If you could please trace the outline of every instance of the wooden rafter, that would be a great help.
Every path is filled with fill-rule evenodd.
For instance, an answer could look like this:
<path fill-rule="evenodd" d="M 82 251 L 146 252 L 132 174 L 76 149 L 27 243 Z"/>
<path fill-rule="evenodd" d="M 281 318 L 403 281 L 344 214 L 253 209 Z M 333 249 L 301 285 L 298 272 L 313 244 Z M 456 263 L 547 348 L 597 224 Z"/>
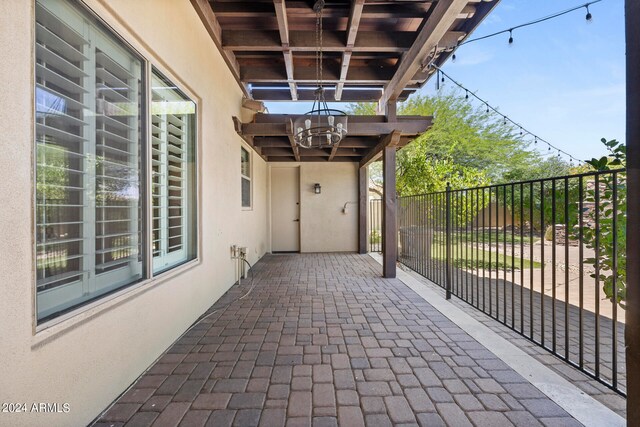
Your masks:
<path fill-rule="evenodd" d="M 398 99 L 401 93 L 412 78 L 423 67 L 422 65 L 426 58 L 434 49 L 447 32 L 458 15 L 463 11 L 469 0 L 439 0 L 416 38 L 414 43 L 407 53 L 404 54 L 399 66 L 391 80 L 385 85 L 384 92 L 380 101 L 380 105 L 385 105 L 390 101 L 394 101 Z"/>
<path fill-rule="evenodd" d="M 294 75 L 293 54 L 289 48 L 290 41 L 289 38 L 289 28 L 285 0 L 274 0 L 274 6 L 278 23 L 279 33 L 281 43 L 283 50 L 283 54 L 287 79 L 290 89 L 292 101 L 297 101 L 297 91 L 296 84 L 294 80 Z"/>
<path fill-rule="evenodd" d="M 359 26 L 364 6 L 364 0 L 354 0 L 351 4 L 351 9 L 347 27 L 346 51 L 343 51 L 339 81 L 336 86 L 335 95 L 335 100 L 341 101 L 342 93 L 347 76 L 353 48 L 355 44 Z"/>

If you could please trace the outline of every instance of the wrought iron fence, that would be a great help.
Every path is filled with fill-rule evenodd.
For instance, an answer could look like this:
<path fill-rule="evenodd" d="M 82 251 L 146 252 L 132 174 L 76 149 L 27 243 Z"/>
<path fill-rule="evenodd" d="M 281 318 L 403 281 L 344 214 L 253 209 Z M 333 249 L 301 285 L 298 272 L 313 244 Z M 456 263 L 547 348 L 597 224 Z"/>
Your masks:
<path fill-rule="evenodd" d="M 626 392 L 624 341 L 624 305 L 626 253 L 626 172 L 617 170 L 418 195 L 398 198 L 398 261 L 447 290 L 447 296 L 453 294 L 621 394 Z M 374 199 L 371 203 L 371 233 L 379 228 L 382 202 Z M 379 240 L 371 240 L 371 250 L 380 250 Z"/>

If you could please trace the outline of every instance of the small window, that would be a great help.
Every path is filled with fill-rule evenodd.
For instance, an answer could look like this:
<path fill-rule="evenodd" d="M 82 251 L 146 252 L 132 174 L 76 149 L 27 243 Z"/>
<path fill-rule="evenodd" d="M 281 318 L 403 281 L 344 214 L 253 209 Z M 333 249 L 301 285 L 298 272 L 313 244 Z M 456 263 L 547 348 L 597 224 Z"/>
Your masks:
<path fill-rule="evenodd" d="M 251 195 L 251 154 L 248 150 L 241 146 L 241 192 L 242 208 L 251 208 L 252 204 Z"/>
<path fill-rule="evenodd" d="M 153 273 L 167 270 L 195 258 L 196 254 L 196 202 L 195 149 L 196 145 L 195 130 L 195 104 L 171 82 L 154 69 L 151 81 L 152 90 L 151 119 L 151 147 L 152 235 Z"/>
<path fill-rule="evenodd" d="M 35 206 L 36 236 L 36 302 L 38 323 L 50 319 L 97 298 L 143 279 L 145 270 L 144 228 L 146 224 L 143 207 L 144 112 L 145 86 L 143 60 L 119 38 L 76 2 L 61 0 L 38 0 L 35 4 L 35 118 L 36 176 Z"/>

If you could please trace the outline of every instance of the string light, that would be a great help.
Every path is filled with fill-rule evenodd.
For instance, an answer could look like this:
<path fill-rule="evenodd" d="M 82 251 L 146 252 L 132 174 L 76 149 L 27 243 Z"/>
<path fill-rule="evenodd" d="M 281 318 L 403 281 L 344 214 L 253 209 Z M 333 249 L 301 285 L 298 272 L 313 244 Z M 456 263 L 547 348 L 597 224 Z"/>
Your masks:
<path fill-rule="evenodd" d="M 453 46 L 443 48 L 442 51 L 455 52 L 458 48 L 466 44 L 494 37 L 502 34 L 509 33 L 509 37 L 508 42 L 511 47 L 514 41 L 513 36 L 513 31 L 517 29 L 541 23 L 567 14 L 586 7 L 587 13 L 585 17 L 587 22 L 592 22 L 593 17 L 590 11 L 589 6 L 593 4 L 601 2 L 603 0 L 594 0 L 589 2 L 540 18 L 493 33 L 484 36 L 471 39 L 460 42 Z M 453 53 L 452 57 L 452 61 L 456 61 L 456 54 Z"/>
<path fill-rule="evenodd" d="M 549 152 L 553 149 L 558 151 L 558 155 L 564 155 L 570 159 L 574 159 L 575 157 L 569 153 L 557 147 L 540 137 L 526 129 L 525 127 L 509 118 L 509 117 L 498 111 L 498 109 L 492 106 L 486 101 L 454 79 L 439 67 L 433 63 L 429 65 L 438 71 L 442 77 L 443 82 L 445 77 L 461 89 L 465 91 L 465 98 L 469 100 L 469 94 L 480 102 L 485 104 L 486 114 L 491 110 L 503 118 L 503 123 L 505 126 L 509 122 L 519 129 L 522 136 L 531 135 L 534 139 L 534 143 L 537 147 L 539 141 L 545 144 L 548 148 L 547 152 Z M 581 161 L 575 160 L 580 164 L 581 164 Z"/>

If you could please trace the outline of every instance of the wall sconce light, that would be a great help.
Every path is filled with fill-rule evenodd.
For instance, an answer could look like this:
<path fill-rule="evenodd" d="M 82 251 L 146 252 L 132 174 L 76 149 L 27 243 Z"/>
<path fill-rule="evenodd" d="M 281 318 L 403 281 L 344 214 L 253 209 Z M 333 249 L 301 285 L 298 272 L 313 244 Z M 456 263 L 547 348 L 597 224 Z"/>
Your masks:
<path fill-rule="evenodd" d="M 317 194 L 321 194 L 321 185 L 318 183 L 317 182 L 314 186 L 314 193 Z"/>

